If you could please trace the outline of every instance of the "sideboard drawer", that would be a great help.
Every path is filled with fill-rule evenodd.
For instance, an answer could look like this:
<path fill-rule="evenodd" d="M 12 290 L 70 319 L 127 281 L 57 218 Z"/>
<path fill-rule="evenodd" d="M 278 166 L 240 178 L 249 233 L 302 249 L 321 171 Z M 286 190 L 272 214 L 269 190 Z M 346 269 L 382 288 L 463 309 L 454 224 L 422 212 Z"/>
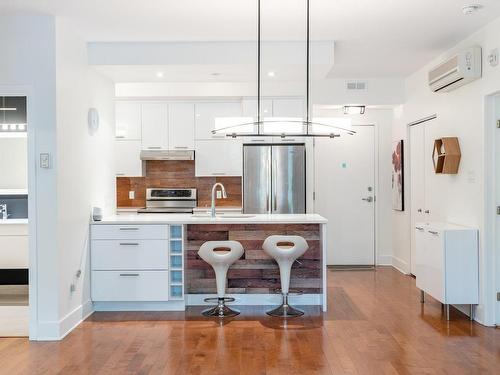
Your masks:
<path fill-rule="evenodd" d="M 91 283 L 92 297 L 93 301 L 168 301 L 168 271 L 92 271 Z"/>
<path fill-rule="evenodd" d="M 94 240 L 123 239 L 168 239 L 168 225 L 134 225 L 128 224 L 126 225 L 93 225 L 92 228 L 91 238 Z"/>
<path fill-rule="evenodd" d="M 93 240 L 91 248 L 91 270 L 164 270 L 168 269 L 168 241 L 164 240 Z"/>

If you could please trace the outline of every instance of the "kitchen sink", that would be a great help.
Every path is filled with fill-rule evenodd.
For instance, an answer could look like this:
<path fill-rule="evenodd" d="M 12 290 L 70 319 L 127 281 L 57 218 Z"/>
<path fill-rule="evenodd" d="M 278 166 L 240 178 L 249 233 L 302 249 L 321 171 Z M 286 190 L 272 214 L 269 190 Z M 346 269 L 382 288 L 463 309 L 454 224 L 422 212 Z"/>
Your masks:
<path fill-rule="evenodd" d="M 216 217 L 218 218 L 222 217 L 229 218 L 251 218 L 256 216 L 252 214 L 234 213 L 216 213 Z M 193 216 L 191 217 L 209 218 L 211 216 L 210 213 L 196 213 L 191 215 Z"/>

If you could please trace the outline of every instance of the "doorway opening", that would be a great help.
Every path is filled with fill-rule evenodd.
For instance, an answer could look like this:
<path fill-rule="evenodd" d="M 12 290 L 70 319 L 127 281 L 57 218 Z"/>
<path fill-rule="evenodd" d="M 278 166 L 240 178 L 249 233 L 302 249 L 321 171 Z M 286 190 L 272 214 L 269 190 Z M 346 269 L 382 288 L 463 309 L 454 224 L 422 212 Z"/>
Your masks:
<path fill-rule="evenodd" d="M 27 96 L 0 96 L 0 243 L 0 337 L 27 337 L 29 333 L 29 244 L 28 221 L 28 132 L 27 109 Z"/>

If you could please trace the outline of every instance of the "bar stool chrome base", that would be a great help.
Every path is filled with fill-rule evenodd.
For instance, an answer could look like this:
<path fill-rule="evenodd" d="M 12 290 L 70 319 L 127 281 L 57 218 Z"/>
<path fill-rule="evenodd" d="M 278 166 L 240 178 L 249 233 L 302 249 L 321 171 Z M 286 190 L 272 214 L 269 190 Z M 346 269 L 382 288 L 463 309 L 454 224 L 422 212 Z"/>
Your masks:
<path fill-rule="evenodd" d="M 286 318 L 296 317 L 304 315 L 304 311 L 301 310 L 293 307 L 288 304 L 288 294 L 283 294 L 283 304 L 278 307 L 272 310 L 265 312 L 270 316 Z"/>
<path fill-rule="evenodd" d="M 202 315 L 209 317 L 217 317 L 221 318 L 228 317 L 233 317 L 239 315 L 240 311 L 231 308 L 225 305 L 226 302 L 234 302 L 236 299 L 229 297 L 220 298 L 214 297 L 216 298 L 207 298 L 203 300 L 206 302 L 217 302 L 218 304 L 217 306 L 207 309 L 202 312 Z"/>

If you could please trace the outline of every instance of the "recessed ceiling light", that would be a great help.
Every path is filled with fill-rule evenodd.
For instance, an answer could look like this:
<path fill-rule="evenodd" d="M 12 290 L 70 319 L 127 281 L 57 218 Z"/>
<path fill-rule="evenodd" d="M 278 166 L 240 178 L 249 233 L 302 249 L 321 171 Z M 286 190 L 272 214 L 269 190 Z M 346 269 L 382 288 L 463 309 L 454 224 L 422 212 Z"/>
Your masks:
<path fill-rule="evenodd" d="M 471 14 L 481 9 L 482 7 L 482 5 L 478 4 L 470 4 L 462 7 L 462 13 L 466 15 Z"/>
<path fill-rule="evenodd" d="M 158 78 L 163 78 L 164 77 L 164 73 L 162 72 L 157 72 L 156 75 Z"/>
<path fill-rule="evenodd" d="M 267 73 L 268 77 L 275 77 L 275 72 L 274 71 L 270 71 Z"/>

